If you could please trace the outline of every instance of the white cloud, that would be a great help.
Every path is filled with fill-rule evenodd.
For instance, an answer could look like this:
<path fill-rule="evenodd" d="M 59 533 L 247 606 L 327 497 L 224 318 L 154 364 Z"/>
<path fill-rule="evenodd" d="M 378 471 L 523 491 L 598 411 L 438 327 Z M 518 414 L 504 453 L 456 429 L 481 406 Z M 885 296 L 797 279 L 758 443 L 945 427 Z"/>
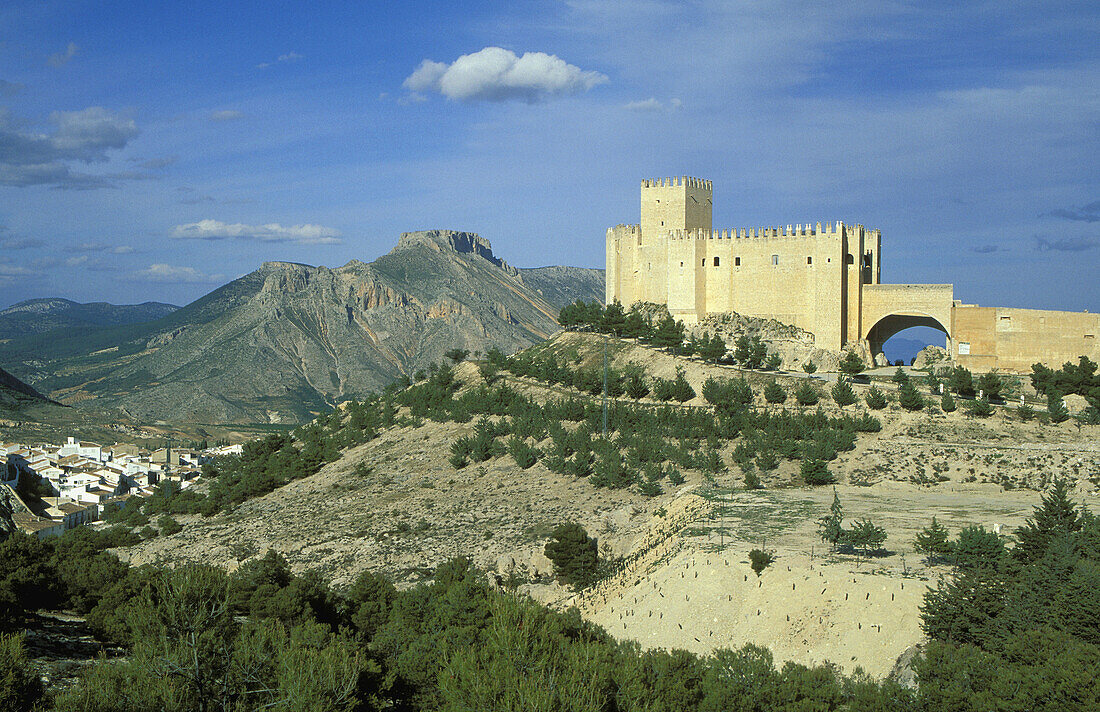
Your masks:
<path fill-rule="evenodd" d="M 555 56 L 541 52 L 529 52 L 519 56 L 509 50 L 498 47 L 487 47 L 477 52 L 461 56 L 450 65 L 425 59 L 402 85 L 413 92 L 435 91 L 455 101 L 503 101 L 516 99 L 531 102 L 554 96 L 578 94 L 609 81 L 607 76 L 599 72 L 583 70 Z"/>
<path fill-rule="evenodd" d="M 66 48 L 63 52 L 56 53 L 49 56 L 47 61 L 50 66 L 57 68 L 61 67 L 68 63 L 78 52 L 79 48 L 75 43 L 69 42 Z"/>
<path fill-rule="evenodd" d="M 256 239 L 263 242 L 287 242 L 305 245 L 317 245 L 340 244 L 339 231 L 335 229 L 313 224 L 307 224 L 284 226 L 277 223 L 270 223 L 261 225 L 229 224 L 216 220 L 206 219 L 194 223 L 179 225 L 173 228 L 171 237 L 177 239 L 219 240 L 226 239 Z"/>
<path fill-rule="evenodd" d="M 207 275 L 189 266 L 178 266 L 161 263 L 153 263 L 148 268 L 136 272 L 135 276 L 139 279 L 150 282 L 183 284 L 190 283 L 216 283 L 224 280 L 223 275 Z"/>
<path fill-rule="evenodd" d="M 242 112 L 234 110 L 221 110 L 219 111 L 215 111 L 211 113 L 210 118 L 213 121 L 220 122 L 231 121 L 243 118 L 245 116 Z"/>

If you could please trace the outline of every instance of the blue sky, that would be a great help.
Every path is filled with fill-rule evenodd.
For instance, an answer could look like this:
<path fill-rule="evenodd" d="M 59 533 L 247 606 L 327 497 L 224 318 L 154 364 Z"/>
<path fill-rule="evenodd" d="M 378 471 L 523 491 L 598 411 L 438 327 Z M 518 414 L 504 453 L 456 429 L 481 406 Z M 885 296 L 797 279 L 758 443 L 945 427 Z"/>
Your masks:
<path fill-rule="evenodd" d="M 836 221 L 859 222 L 882 230 L 884 282 L 954 282 L 956 297 L 972 304 L 1100 310 L 1100 6 L 1093 2 L 696 2 L 294 3 L 272 2 L 8 2 L 0 6 L 0 306 L 33 297 L 185 303 L 270 259 L 333 265 L 383 255 L 406 229 L 449 228 L 476 231 L 491 240 L 498 255 L 518 266 L 565 264 L 602 267 L 606 226 L 637 220 L 640 179 L 685 174 L 714 180 L 716 228 Z"/>

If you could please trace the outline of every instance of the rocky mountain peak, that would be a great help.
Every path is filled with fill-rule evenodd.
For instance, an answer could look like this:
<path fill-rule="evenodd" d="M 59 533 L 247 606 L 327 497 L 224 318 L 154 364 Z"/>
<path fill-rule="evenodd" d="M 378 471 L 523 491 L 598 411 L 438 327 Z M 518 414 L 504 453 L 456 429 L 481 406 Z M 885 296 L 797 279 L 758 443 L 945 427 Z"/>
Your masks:
<path fill-rule="evenodd" d="M 476 255 L 514 275 L 518 272 L 505 262 L 494 255 L 490 241 L 475 233 L 442 229 L 402 233 L 393 252 L 424 247 L 440 252 L 450 252 L 462 255 Z"/>

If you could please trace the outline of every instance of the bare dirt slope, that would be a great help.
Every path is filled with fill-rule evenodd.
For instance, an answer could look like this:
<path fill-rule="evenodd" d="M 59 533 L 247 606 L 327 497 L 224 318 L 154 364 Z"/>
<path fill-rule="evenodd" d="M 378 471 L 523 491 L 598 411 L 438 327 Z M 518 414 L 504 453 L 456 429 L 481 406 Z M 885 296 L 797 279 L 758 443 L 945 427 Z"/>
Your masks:
<path fill-rule="evenodd" d="M 827 513 L 832 497 L 832 488 L 729 492 L 711 495 L 711 505 L 672 541 L 654 546 L 664 556 L 646 566 L 634 568 L 576 601 L 586 615 L 617 637 L 637 641 L 645 647 L 682 648 L 702 653 L 718 647 L 739 647 L 750 642 L 770 648 L 779 663 L 789 660 L 805 664 L 830 661 L 851 672 L 857 665 L 878 678 L 886 675 L 904 650 L 923 641 L 918 612 L 925 590 L 951 571 L 944 565 L 930 567 L 912 551 L 912 538 L 935 517 L 953 532 L 973 523 L 1007 532 L 1022 524 L 1038 500 L 1037 492 L 1003 492 L 991 486 L 973 485 L 926 488 L 887 482 L 873 487 L 837 487 L 848 522 L 868 516 L 888 530 L 887 555 L 864 561 L 853 555 L 832 554 L 821 546 L 815 519 Z M 750 568 L 747 552 L 756 547 L 765 548 L 777 558 L 758 578 Z"/>

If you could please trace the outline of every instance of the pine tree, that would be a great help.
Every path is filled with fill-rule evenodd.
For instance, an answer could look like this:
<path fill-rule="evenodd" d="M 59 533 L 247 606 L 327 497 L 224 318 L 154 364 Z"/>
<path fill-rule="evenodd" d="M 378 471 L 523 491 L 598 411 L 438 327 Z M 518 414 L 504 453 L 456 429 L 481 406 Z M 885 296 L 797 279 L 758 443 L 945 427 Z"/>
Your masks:
<path fill-rule="evenodd" d="M 925 405 L 924 398 L 917 390 L 910 380 L 899 387 L 898 398 L 899 404 L 908 411 L 917 411 L 923 409 Z"/>
<path fill-rule="evenodd" d="M 836 482 L 835 478 L 829 470 L 825 460 L 818 458 L 806 458 L 801 461 L 800 473 L 806 484 L 813 486 L 832 484 Z"/>
<path fill-rule="evenodd" d="M 622 335 L 626 327 L 626 316 L 622 305 L 617 298 L 605 308 L 601 317 L 601 331 L 612 334 L 618 337 Z"/>
<path fill-rule="evenodd" d="M 1065 479 L 1057 478 L 1048 494 L 1042 496 L 1041 503 L 1035 510 L 1032 518 L 1016 531 L 1017 546 L 1013 550 L 1014 557 L 1025 563 L 1031 563 L 1041 558 L 1055 539 L 1067 540 L 1075 533 L 1082 529 L 1082 519 L 1069 495 L 1069 485 Z"/>
<path fill-rule="evenodd" d="M 822 540 L 827 543 L 835 550 L 843 538 L 844 532 L 842 525 L 843 519 L 843 509 L 835 486 L 833 489 L 834 498 L 830 507 L 830 514 L 818 520 L 819 533 Z"/>
<path fill-rule="evenodd" d="M 904 383 L 910 380 L 909 377 L 900 365 L 896 370 L 892 377 L 892 381 L 899 386 Z"/>
<path fill-rule="evenodd" d="M 639 369 L 633 369 L 627 376 L 625 387 L 627 396 L 637 401 L 649 395 L 650 389 L 645 379 L 643 372 Z"/>
<path fill-rule="evenodd" d="M 870 408 L 874 410 L 880 410 L 886 407 L 887 401 L 884 393 L 874 386 L 872 386 L 865 396 L 865 401 Z"/>
<path fill-rule="evenodd" d="M 803 406 L 811 406 L 817 404 L 821 396 L 816 389 L 812 387 L 808 381 L 804 381 L 795 392 L 795 397 L 799 404 Z"/>
<path fill-rule="evenodd" d="M 853 350 L 848 350 L 839 365 L 840 371 L 848 375 L 856 375 L 864 371 L 866 367 L 864 362 L 857 351 Z"/>
<path fill-rule="evenodd" d="M 560 582 L 573 585 L 577 589 L 584 588 L 594 580 L 598 569 L 598 548 L 596 540 L 590 537 L 585 529 L 576 523 L 566 523 L 557 527 L 551 535 L 551 540 L 544 546 L 544 553 L 553 563 L 556 576 Z"/>
<path fill-rule="evenodd" d="M 773 377 L 766 385 L 763 392 L 764 397 L 767 403 L 772 404 L 781 404 L 785 402 L 787 398 L 787 393 L 785 389 L 777 383 Z"/>
<path fill-rule="evenodd" d="M 941 409 L 946 413 L 950 413 L 955 411 L 957 407 L 956 403 L 949 390 L 945 390 L 941 398 Z"/>
<path fill-rule="evenodd" d="M 685 402 L 692 399 L 696 396 L 696 392 L 687 381 L 682 368 L 678 367 L 676 378 L 673 383 L 671 392 L 672 398 L 680 402 Z"/>
<path fill-rule="evenodd" d="M 658 324 L 655 330 L 652 341 L 653 345 L 660 348 L 671 349 L 677 348 L 682 344 L 684 333 L 684 327 L 683 323 L 676 320 L 670 315 L 666 315 Z"/>
<path fill-rule="evenodd" d="M 832 397 L 839 407 L 844 407 L 856 403 L 858 399 L 852 387 L 848 381 L 841 376 L 831 390 Z"/>
<path fill-rule="evenodd" d="M 885 529 L 874 524 L 870 519 L 864 518 L 855 524 L 844 534 L 844 541 L 854 547 L 861 550 L 864 557 L 868 556 L 871 552 L 879 550 L 887 538 Z"/>
<path fill-rule="evenodd" d="M 951 371 L 950 382 L 950 387 L 953 392 L 959 395 L 966 396 L 973 396 L 975 393 L 971 371 L 961 366 L 957 366 Z"/>
<path fill-rule="evenodd" d="M 917 552 L 925 555 L 927 564 L 931 565 L 937 557 L 945 556 L 952 550 L 947 530 L 937 522 L 936 517 L 932 517 L 932 524 L 918 533 L 914 540 L 914 547 Z"/>
<path fill-rule="evenodd" d="M 1057 424 L 1065 421 L 1070 417 L 1061 394 L 1057 391 L 1051 390 L 1048 396 L 1048 412 L 1051 422 Z"/>
<path fill-rule="evenodd" d="M 806 361 L 802 366 L 802 370 L 806 373 L 812 375 L 817 371 L 817 365 L 812 361 Z"/>

